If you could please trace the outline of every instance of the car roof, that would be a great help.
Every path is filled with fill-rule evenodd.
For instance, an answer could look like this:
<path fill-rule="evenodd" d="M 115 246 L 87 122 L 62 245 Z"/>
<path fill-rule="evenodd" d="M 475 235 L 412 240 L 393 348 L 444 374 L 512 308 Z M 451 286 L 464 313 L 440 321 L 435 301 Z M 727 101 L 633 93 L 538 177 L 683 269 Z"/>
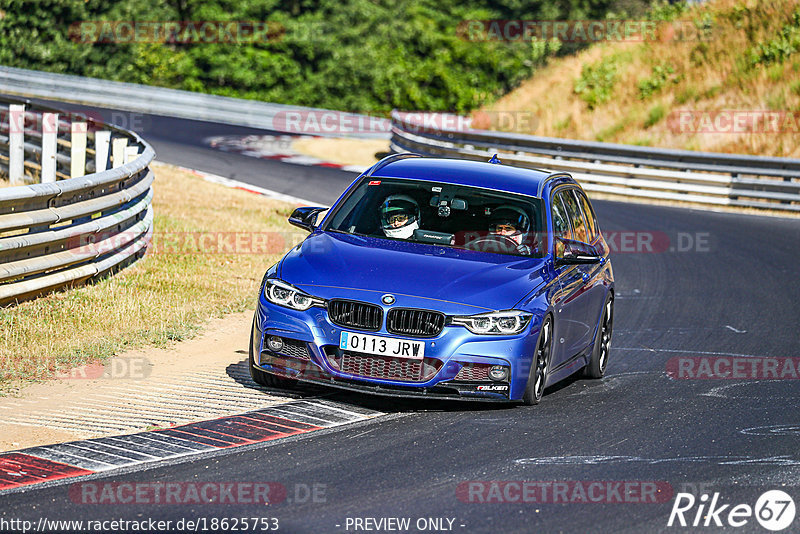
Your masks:
<path fill-rule="evenodd" d="M 528 169 L 499 164 L 466 160 L 420 157 L 409 157 L 392 161 L 377 169 L 372 177 L 395 178 L 404 178 L 458 185 L 462 185 L 492 189 L 531 196 L 539 196 L 540 187 L 548 176 L 552 174 L 542 170 Z"/>

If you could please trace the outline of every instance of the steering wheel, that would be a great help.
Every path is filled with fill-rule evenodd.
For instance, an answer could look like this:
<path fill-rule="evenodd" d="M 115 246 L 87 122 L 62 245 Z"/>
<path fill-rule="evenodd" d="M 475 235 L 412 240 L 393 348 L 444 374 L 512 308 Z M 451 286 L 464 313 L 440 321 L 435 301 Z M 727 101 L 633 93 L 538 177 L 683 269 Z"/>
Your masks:
<path fill-rule="evenodd" d="M 463 247 L 469 250 L 498 253 L 512 253 L 517 250 L 518 244 L 511 237 L 498 234 L 492 234 L 479 237 L 466 243 Z"/>

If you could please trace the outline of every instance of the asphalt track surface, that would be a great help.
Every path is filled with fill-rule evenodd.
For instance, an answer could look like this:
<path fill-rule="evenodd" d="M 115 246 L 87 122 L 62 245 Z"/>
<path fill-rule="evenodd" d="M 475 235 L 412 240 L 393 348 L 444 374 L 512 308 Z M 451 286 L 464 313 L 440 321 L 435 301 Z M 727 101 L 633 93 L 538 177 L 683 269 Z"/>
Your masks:
<path fill-rule="evenodd" d="M 534 407 L 499 407 L 478 404 L 395 400 L 331 392 L 330 398 L 386 412 L 390 415 L 357 425 L 195 459 L 100 477 L 97 482 L 278 481 L 288 489 L 288 500 L 270 505 L 76 505 L 68 495 L 68 483 L 0 496 L 0 519 L 150 519 L 274 517 L 280 520 L 280 532 L 367 532 L 354 526 L 354 518 L 410 518 L 411 531 L 442 531 L 416 521 L 433 517 L 452 519 L 451 532 L 716 532 L 720 527 L 667 527 L 675 495 L 684 490 L 697 496 L 719 492 L 719 504 L 754 504 L 766 490 L 783 489 L 800 505 L 800 423 L 798 379 L 748 380 L 671 379 L 665 373 L 671 358 L 710 357 L 800 357 L 798 319 L 800 315 L 800 221 L 596 200 L 595 205 L 604 234 L 623 231 L 656 235 L 657 251 L 616 252 L 613 256 L 617 293 L 613 344 L 606 378 L 600 381 L 570 380 L 548 389 L 541 404 Z M 246 129 L 156 118 L 143 134 L 154 146 L 160 160 L 228 176 L 251 184 L 330 204 L 354 177 L 353 173 L 265 161 L 203 147 L 203 136 L 236 134 Z M 607 502 L 581 502 L 580 494 L 535 494 L 535 502 L 468 502 L 471 494 L 459 491 L 468 481 L 536 481 L 553 490 L 552 482 L 576 483 L 585 489 L 592 481 L 654 483 L 662 490 L 656 503 L 639 503 L 606 489 Z M 724 529 L 737 532 L 768 532 L 751 516 L 743 527 Z M 325 490 L 314 502 L 296 489 L 316 485 Z M 684 515 L 691 526 L 698 505 Z M 800 532 L 799 518 L 785 532 Z M 617 249 L 627 243 L 617 234 Z M 725 525 L 729 508 L 719 517 Z"/>

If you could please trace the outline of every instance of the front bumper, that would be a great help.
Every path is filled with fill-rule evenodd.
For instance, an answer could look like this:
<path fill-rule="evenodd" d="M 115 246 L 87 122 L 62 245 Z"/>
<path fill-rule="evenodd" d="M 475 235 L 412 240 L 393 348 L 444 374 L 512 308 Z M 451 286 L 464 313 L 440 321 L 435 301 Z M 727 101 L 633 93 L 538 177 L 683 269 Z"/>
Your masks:
<path fill-rule="evenodd" d="M 306 382 L 380 395 L 452 399 L 475 399 L 495 401 L 512 401 L 521 399 L 527 380 L 541 320 L 535 317 L 523 333 L 512 336 L 474 335 L 463 326 L 446 326 L 438 336 L 425 338 L 395 335 L 387 332 L 384 324 L 379 331 L 365 332 L 373 335 L 425 342 L 425 357 L 420 374 L 413 379 L 407 377 L 398 379 L 399 370 L 411 364 L 407 359 L 379 362 L 392 359 L 342 351 L 338 347 L 341 331 L 360 332 L 356 329 L 344 328 L 331 323 L 325 309 L 316 307 L 301 312 L 271 304 L 262 297 L 259 301 L 251 343 L 256 367 L 270 373 Z M 293 350 L 274 352 L 264 343 L 267 336 L 276 336 L 292 341 Z M 506 381 L 493 381 L 479 371 L 495 365 L 507 367 L 510 375 Z M 342 356 L 358 358 L 361 365 L 342 369 Z M 391 369 L 392 373 L 374 371 L 374 369 Z"/>

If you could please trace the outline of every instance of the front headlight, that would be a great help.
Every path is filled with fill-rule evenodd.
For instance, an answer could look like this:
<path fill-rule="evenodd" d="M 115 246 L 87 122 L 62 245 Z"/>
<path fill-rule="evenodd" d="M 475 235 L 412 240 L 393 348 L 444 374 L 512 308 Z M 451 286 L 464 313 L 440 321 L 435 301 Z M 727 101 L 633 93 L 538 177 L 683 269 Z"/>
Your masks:
<path fill-rule="evenodd" d="M 528 325 L 532 317 L 532 314 L 516 310 L 507 310 L 476 315 L 466 316 L 456 316 L 451 319 L 451 324 L 464 326 L 473 333 L 483 335 L 511 335 L 521 333 Z"/>
<path fill-rule="evenodd" d="M 265 284 L 264 289 L 265 298 L 271 303 L 282 306 L 301 311 L 306 310 L 313 306 L 324 306 L 325 302 L 324 300 L 310 295 L 286 283 L 276 279 L 268 279 Z"/>

